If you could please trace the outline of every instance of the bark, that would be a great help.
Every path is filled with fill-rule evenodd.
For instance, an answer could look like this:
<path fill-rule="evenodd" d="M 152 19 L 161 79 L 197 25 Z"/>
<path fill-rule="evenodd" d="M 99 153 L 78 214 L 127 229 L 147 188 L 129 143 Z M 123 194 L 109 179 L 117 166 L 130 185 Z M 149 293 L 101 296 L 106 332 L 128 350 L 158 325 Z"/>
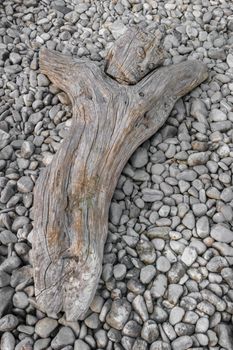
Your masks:
<path fill-rule="evenodd" d="M 83 319 L 94 296 L 101 273 L 104 243 L 106 239 L 108 227 L 108 212 L 115 186 L 124 166 L 137 147 L 156 132 L 165 122 L 177 100 L 194 88 L 207 78 L 207 70 L 205 65 L 197 61 L 187 61 L 179 64 L 157 68 L 148 74 L 149 70 L 162 62 L 162 51 L 158 46 L 158 39 L 151 40 L 151 36 L 134 29 L 118 40 L 108 56 L 105 72 L 93 62 L 66 56 L 60 53 L 42 48 L 40 54 L 40 70 L 57 86 L 69 95 L 73 108 L 73 117 L 68 137 L 64 140 L 49 166 L 42 170 L 35 187 L 34 200 L 34 214 L 33 257 L 36 300 L 40 308 L 50 315 L 64 310 L 67 320 Z M 131 41 L 126 50 L 116 50 L 120 42 L 121 46 L 131 34 Z M 135 47 L 142 47 L 144 54 L 135 55 Z"/>

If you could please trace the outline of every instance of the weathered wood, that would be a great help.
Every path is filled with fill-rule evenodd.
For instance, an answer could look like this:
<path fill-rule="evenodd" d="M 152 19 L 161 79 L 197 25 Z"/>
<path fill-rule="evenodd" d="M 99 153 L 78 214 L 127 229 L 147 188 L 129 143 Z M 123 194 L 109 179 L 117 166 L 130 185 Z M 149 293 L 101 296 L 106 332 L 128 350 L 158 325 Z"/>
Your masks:
<path fill-rule="evenodd" d="M 151 136 L 164 124 L 176 101 L 207 78 L 207 70 L 205 65 L 196 61 L 188 61 L 178 64 L 159 68 L 148 74 L 149 63 L 162 62 L 161 49 L 157 50 L 149 36 L 149 46 L 144 33 L 133 34 L 129 31 L 117 42 L 116 46 L 130 36 L 133 43 L 127 50 L 117 51 L 113 48 L 107 60 L 106 72 L 116 79 L 109 77 L 95 63 L 71 57 L 43 48 L 40 53 L 40 69 L 57 86 L 68 94 L 73 106 L 73 117 L 68 137 L 63 141 L 59 150 L 54 156 L 51 164 L 42 170 L 36 184 L 34 196 L 34 219 L 33 256 L 35 287 L 35 293 L 38 304 L 48 314 L 56 314 L 63 309 L 68 320 L 82 319 L 87 311 L 95 293 L 101 273 L 103 250 L 107 234 L 109 205 L 119 176 L 128 159 L 139 145 Z M 135 56 L 134 47 L 142 47 L 144 41 L 146 57 Z M 137 65 L 141 65 L 143 70 L 136 70 Z M 128 62 L 134 60 L 132 67 Z M 148 75 L 142 79 L 142 74 Z M 154 47 L 151 51 L 147 47 Z M 116 80 L 125 84 L 120 84 Z"/>

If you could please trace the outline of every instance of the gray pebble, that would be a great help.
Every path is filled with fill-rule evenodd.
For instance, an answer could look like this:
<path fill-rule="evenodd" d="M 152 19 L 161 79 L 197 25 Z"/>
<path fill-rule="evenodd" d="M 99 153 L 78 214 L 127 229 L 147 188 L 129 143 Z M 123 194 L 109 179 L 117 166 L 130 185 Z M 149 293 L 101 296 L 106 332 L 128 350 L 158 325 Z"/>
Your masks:
<path fill-rule="evenodd" d="M 0 346 L 1 350 L 14 350 L 15 348 L 15 339 L 12 333 L 8 332 L 4 332 L 1 338 Z"/>
<path fill-rule="evenodd" d="M 226 227 L 222 225 L 218 224 L 211 228 L 211 232 L 210 233 L 211 237 L 218 241 L 226 243 L 231 243 L 233 240 L 233 232 Z"/>
<path fill-rule="evenodd" d="M 124 329 L 123 328 L 129 317 L 131 310 L 131 306 L 129 302 L 125 299 L 121 299 L 121 300 L 118 299 L 113 301 L 111 308 L 108 314 L 107 313 L 106 321 L 109 325 L 110 326 L 118 330 Z"/>
<path fill-rule="evenodd" d="M 77 341 L 76 339 L 74 346 L 74 350 L 91 350 L 91 348 L 84 340 L 80 339 L 78 339 Z"/>
<path fill-rule="evenodd" d="M 146 165 L 148 161 L 148 154 L 146 149 L 142 147 L 140 147 L 134 152 L 135 153 L 131 156 L 130 161 L 133 167 L 138 168 L 140 168 Z"/>
<path fill-rule="evenodd" d="M 51 334 L 57 327 L 58 326 L 58 322 L 54 319 L 47 317 L 45 317 L 37 322 L 35 328 L 35 332 L 42 338 L 48 338 Z"/>
<path fill-rule="evenodd" d="M 179 349 L 180 350 L 185 350 L 192 347 L 193 341 L 191 337 L 189 336 L 182 336 L 172 341 L 172 349 L 175 350 Z"/>
<path fill-rule="evenodd" d="M 8 314 L 6 315 L 0 319 L 0 332 L 8 332 L 14 330 L 17 326 L 19 322 L 18 318 L 14 315 L 12 314 Z"/>
<path fill-rule="evenodd" d="M 55 349 L 62 349 L 64 346 L 71 345 L 75 342 L 75 337 L 73 331 L 68 327 L 62 327 L 57 334 L 53 339 L 51 343 L 52 348 Z"/>
<path fill-rule="evenodd" d="M 125 265 L 123 264 L 118 264 L 116 265 L 115 265 L 113 270 L 113 274 L 116 280 L 123 280 L 126 274 L 126 272 L 127 270 Z"/>
<path fill-rule="evenodd" d="M 158 327 L 155 321 L 151 320 L 147 320 L 143 325 L 143 327 L 141 333 L 141 337 L 145 340 L 150 344 L 154 342 L 159 336 L 159 332 Z"/>
<path fill-rule="evenodd" d="M 18 181 L 17 184 L 18 191 L 24 193 L 28 193 L 32 191 L 34 184 L 30 177 L 26 176 L 21 177 Z"/>
<path fill-rule="evenodd" d="M 156 273 L 156 270 L 154 266 L 152 265 L 148 265 L 144 267 L 141 270 L 140 275 L 140 279 L 143 284 L 147 284 L 151 282 L 154 277 Z"/>

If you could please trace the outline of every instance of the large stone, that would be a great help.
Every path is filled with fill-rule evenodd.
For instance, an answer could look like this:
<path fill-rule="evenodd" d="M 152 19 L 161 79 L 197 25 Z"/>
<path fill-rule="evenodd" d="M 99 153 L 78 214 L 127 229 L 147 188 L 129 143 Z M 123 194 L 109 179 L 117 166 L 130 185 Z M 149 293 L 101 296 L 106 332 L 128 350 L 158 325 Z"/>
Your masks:
<path fill-rule="evenodd" d="M 181 336 L 172 341 L 172 349 L 175 350 L 185 350 L 192 347 L 193 341 L 191 337 L 189 336 Z"/>

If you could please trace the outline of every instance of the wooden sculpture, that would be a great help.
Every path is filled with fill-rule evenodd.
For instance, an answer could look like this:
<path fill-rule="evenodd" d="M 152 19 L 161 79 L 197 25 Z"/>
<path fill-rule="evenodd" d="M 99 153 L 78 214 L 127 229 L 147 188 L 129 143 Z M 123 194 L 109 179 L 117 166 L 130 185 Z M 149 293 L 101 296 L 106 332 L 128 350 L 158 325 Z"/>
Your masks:
<path fill-rule="evenodd" d="M 108 213 L 111 200 L 118 179 L 124 166 L 137 147 L 156 132 L 165 122 L 177 100 L 194 88 L 207 78 L 207 68 L 202 62 L 188 60 L 181 63 L 154 69 L 163 62 L 163 52 L 159 45 L 159 39 L 143 30 L 133 27 L 117 40 L 107 56 L 105 71 L 92 61 L 72 57 L 44 48 L 40 50 L 40 70 L 58 87 L 67 93 L 73 105 L 73 118 L 68 137 L 64 139 L 59 150 L 55 155 L 50 165 L 42 170 L 36 184 L 34 196 L 34 223 L 32 256 L 34 266 L 35 294 L 38 305 L 48 314 L 55 314 L 64 310 L 67 320 L 83 319 L 94 296 L 101 273 L 104 246 L 108 230 Z"/>

